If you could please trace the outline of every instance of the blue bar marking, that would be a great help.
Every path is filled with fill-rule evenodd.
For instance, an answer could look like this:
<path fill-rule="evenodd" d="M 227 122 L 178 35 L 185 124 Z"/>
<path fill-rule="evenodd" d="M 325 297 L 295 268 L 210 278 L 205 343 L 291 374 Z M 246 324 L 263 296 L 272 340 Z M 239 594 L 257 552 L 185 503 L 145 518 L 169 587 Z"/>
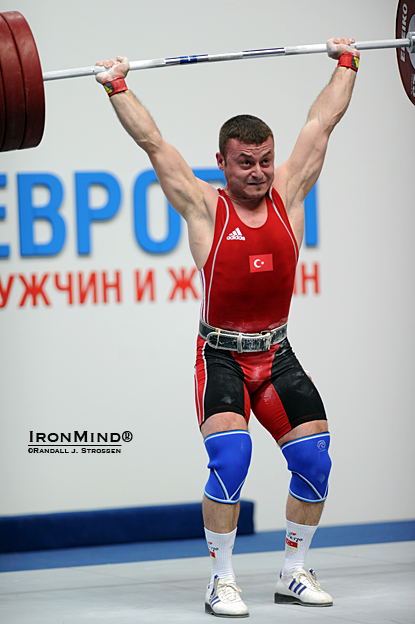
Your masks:
<path fill-rule="evenodd" d="M 188 64 L 206 61 L 210 60 L 207 54 L 204 55 L 197 55 L 177 57 L 167 58 L 166 57 L 165 61 L 167 65 L 180 64 L 180 65 L 184 64 Z"/>

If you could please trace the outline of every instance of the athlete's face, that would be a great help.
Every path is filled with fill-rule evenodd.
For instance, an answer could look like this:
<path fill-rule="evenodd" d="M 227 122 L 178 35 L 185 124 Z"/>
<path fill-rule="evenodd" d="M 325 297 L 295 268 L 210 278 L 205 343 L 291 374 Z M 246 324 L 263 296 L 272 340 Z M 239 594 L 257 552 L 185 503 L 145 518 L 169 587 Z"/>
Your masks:
<path fill-rule="evenodd" d="M 259 145 L 243 143 L 236 139 L 230 139 L 226 145 L 226 152 L 225 156 L 219 153 L 216 155 L 219 169 L 224 171 L 227 184 L 227 189 L 233 197 L 243 200 L 250 200 L 261 199 L 266 193 L 272 184 L 274 177 L 274 142 L 271 136 L 265 142 Z"/>

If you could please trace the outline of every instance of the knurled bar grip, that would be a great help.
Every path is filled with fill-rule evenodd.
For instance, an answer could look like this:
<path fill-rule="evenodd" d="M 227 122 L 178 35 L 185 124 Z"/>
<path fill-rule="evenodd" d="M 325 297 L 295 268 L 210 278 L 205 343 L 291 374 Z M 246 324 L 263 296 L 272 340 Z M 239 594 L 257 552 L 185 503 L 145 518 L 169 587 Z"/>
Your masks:
<path fill-rule="evenodd" d="M 196 63 L 238 60 L 253 58 L 275 56 L 282 56 L 321 53 L 327 52 L 327 44 L 313 44 L 307 45 L 242 51 L 235 53 L 197 55 L 137 61 L 130 62 L 130 70 L 135 70 L 156 68 L 177 65 L 184 65 Z M 106 67 L 98 66 L 87 67 L 42 73 L 44 81 L 93 75 L 106 71 Z M 390 48 L 401 48 L 410 47 L 414 44 L 412 38 L 398 39 L 356 42 L 351 46 L 363 50 Z M 413 36 L 413 32 L 407 35 Z"/>

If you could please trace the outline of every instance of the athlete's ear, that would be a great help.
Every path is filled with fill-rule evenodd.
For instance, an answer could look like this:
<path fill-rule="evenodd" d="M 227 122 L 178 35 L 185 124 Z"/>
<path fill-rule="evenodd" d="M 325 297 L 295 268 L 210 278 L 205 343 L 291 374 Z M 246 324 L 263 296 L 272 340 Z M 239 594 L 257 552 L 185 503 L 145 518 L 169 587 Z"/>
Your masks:
<path fill-rule="evenodd" d="M 219 152 L 218 153 L 217 151 L 216 156 L 217 163 L 219 170 L 224 171 L 225 163 L 225 159 L 223 155 Z"/>

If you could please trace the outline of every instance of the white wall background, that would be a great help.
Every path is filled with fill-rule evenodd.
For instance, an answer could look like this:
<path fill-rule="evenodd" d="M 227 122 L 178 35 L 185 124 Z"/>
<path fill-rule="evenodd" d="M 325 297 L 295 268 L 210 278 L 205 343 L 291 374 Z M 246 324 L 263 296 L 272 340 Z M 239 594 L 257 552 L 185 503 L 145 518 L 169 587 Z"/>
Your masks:
<path fill-rule="evenodd" d="M 199 305 L 195 299 L 166 301 L 172 282 L 166 268 L 192 267 L 185 234 L 175 252 L 162 256 L 147 255 L 135 242 L 132 223 L 132 186 L 137 175 L 149 166 L 144 156 L 120 127 L 102 88 L 90 77 L 46 83 L 47 120 L 44 139 L 37 149 L 0 154 L 0 173 L 7 174 L 8 186 L 0 190 L 0 204 L 6 206 L 7 216 L 0 223 L 0 243 L 11 244 L 11 257 L 0 260 L 0 274 L 4 285 L 10 275 L 52 273 L 122 271 L 123 301 L 69 306 L 65 294 L 47 288 L 52 305 L 18 306 L 23 290 L 17 276 L 7 305 L 0 310 L 0 350 L 1 470 L 0 515 L 10 515 L 199 501 L 207 473 L 207 459 L 198 430 L 193 403 L 193 364 Z M 333 466 L 330 495 L 322 522 L 329 525 L 413 518 L 414 429 L 414 341 L 415 269 L 413 245 L 415 227 L 414 168 L 415 111 L 401 85 L 394 50 L 364 51 L 351 107 L 333 135 L 319 186 L 319 247 L 302 251 L 302 262 L 321 264 L 321 294 L 296 295 L 292 308 L 289 337 L 304 366 L 311 371 L 325 402 L 331 426 Z M 332 36 L 352 36 L 359 40 L 395 38 L 395 1 L 350 0 L 283 1 L 212 0 L 208 3 L 191 0 L 139 0 L 118 5 L 108 1 L 3 0 L 1 11 L 16 10 L 23 12 L 35 35 L 44 71 L 91 65 L 99 59 L 124 53 L 132 60 L 323 42 Z M 178 147 L 192 167 L 214 167 L 219 125 L 233 114 L 248 112 L 264 118 L 275 130 L 277 162 L 287 159 L 313 100 L 328 81 L 336 65 L 325 54 L 151 70 L 131 73 L 127 82 L 152 113 L 166 138 Z M 68 224 L 65 249 L 53 258 L 23 259 L 19 253 L 16 174 L 27 172 L 51 172 L 64 182 L 65 196 L 61 212 Z M 258 530 L 282 529 L 288 477 L 283 458 L 269 435 L 253 420 L 254 460 L 243 496 L 255 501 Z M 93 253 L 87 258 L 76 254 L 74 171 L 107 170 L 118 178 L 123 190 L 123 205 L 114 220 L 93 226 Z M 76 431 L 132 431 L 135 439 L 118 455 L 36 455 L 28 453 L 29 432 L 71 432 Z M 136 269 L 157 270 L 157 301 L 134 302 L 132 275 Z M 156 191 L 152 200 L 154 235 L 163 236 L 163 204 Z M 37 235 L 47 241 L 49 231 L 39 224 Z"/>

